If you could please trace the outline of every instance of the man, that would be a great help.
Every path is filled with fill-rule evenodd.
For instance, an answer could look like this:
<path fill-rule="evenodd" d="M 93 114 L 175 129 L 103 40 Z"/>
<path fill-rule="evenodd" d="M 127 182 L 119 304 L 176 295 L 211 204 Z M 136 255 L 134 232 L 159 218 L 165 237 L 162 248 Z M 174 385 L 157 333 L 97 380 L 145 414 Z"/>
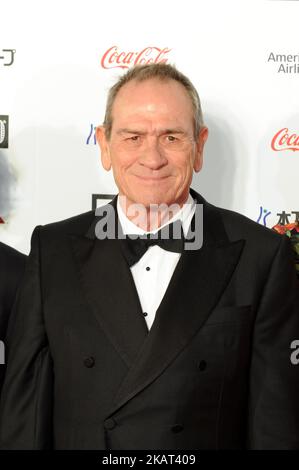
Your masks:
<path fill-rule="evenodd" d="M 1 345 L 0 368 L 0 396 L 4 378 L 6 359 L 6 341 L 5 341 L 9 319 L 12 323 L 10 316 L 17 289 L 23 273 L 25 264 L 26 256 L 0 242 L 0 337 Z"/>
<path fill-rule="evenodd" d="M 35 229 L 27 274 L 18 301 L 11 358 L 4 387 L 1 411 L 1 447 L 12 449 L 228 449 L 290 449 L 299 448 L 299 372 L 290 360 L 290 344 L 299 334 L 298 289 L 289 241 L 239 214 L 213 206 L 190 187 L 193 172 L 201 169 L 208 131 L 203 123 L 198 95 L 190 81 L 173 67 L 164 63 L 133 68 L 116 83 L 109 93 L 104 125 L 97 129 L 103 167 L 108 171 L 112 168 L 119 193 L 97 218 L 93 212 Z M 159 235 L 161 226 L 172 232 L 178 223 L 183 237 L 166 240 Z M 193 230 L 195 240 L 203 230 L 203 244 L 195 249 L 185 249 L 186 241 Z M 162 243 L 144 239 L 147 232 L 153 232 Z M 116 240 L 111 234 L 115 221 L 121 229 Z M 199 226 L 196 219 L 200 206 L 204 215 Z M 162 206 L 162 210 L 151 213 L 151 205 Z M 131 235 L 142 235 L 135 241 Z"/>

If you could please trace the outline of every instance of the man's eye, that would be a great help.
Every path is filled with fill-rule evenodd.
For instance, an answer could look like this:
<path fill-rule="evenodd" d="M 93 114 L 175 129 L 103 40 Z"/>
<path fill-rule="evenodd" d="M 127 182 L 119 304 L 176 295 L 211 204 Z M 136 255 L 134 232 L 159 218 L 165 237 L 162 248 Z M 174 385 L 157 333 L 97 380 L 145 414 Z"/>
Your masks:
<path fill-rule="evenodd" d="M 170 142 L 174 142 L 178 139 L 176 137 L 172 135 L 167 135 L 169 136 L 166 136 L 167 141 Z"/>
<path fill-rule="evenodd" d="M 136 135 L 137 136 L 133 136 L 128 139 L 129 141 L 136 142 L 140 139 L 140 136 Z"/>

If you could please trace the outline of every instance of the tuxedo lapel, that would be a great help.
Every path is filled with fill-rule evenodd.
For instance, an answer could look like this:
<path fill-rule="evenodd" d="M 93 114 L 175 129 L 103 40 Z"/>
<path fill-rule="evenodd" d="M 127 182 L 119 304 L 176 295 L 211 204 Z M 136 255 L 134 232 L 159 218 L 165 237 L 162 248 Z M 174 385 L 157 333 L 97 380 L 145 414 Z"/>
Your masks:
<path fill-rule="evenodd" d="M 145 321 L 131 272 L 121 252 L 119 240 L 106 239 L 98 240 L 95 235 L 96 218 L 85 236 L 72 235 L 71 237 L 74 254 L 77 264 L 81 284 L 84 295 L 91 310 L 96 318 L 98 323 L 126 364 L 130 368 L 134 362 L 139 351 L 148 333 L 148 329 Z"/>
<path fill-rule="evenodd" d="M 202 248 L 194 251 L 184 251 L 181 257 L 162 301 L 156 313 L 155 319 L 151 329 L 142 345 L 135 362 L 122 383 L 115 398 L 109 414 L 112 414 L 158 377 L 196 334 L 217 304 L 235 269 L 241 254 L 244 244 L 244 239 L 233 242 L 228 240 L 218 211 L 203 200 L 200 195 L 191 190 L 192 196 L 196 198 L 198 203 L 204 203 L 204 231 Z"/>

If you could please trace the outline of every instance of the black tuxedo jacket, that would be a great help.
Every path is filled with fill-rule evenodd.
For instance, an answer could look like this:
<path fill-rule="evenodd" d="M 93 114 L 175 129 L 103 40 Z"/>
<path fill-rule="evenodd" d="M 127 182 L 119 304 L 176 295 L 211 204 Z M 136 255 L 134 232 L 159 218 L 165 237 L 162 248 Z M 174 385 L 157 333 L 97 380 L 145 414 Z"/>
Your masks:
<path fill-rule="evenodd" d="M 18 286 L 24 271 L 26 256 L 0 242 L 0 340 L 6 344 L 6 337 L 9 320 L 12 322 L 10 315 Z M 1 392 L 6 366 L 1 364 L 0 367 L 0 395 Z"/>
<path fill-rule="evenodd" d="M 213 206 L 191 189 L 191 195 L 204 205 L 204 238 L 201 250 L 183 252 L 155 318 L 152 328 L 148 331 L 132 276 L 121 250 L 119 240 L 100 240 L 95 237 L 96 218 L 93 212 L 35 229 L 32 238 L 32 248 L 24 281 L 15 307 L 17 318 L 13 332 L 0 416 L 1 447 L 8 449 L 170 449 L 299 449 L 299 368 L 292 365 L 290 344 L 299 334 L 298 285 L 289 240 L 239 214 Z"/>

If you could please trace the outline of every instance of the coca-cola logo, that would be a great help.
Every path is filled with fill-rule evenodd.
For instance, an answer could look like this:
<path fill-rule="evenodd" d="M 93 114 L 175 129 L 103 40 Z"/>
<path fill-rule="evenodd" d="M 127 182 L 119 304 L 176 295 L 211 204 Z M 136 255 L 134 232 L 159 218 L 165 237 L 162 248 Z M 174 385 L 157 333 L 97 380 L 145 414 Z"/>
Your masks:
<path fill-rule="evenodd" d="M 277 132 L 274 136 L 271 143 L 271 148 L 275 151 L 282 151 L 286 150 L 299 151 L 299 135 L 295 133 L 290 133 L 288 128 L 283 128 Z"/>
<path fill-rule="evenodd" d="M 165 46 L 164 48 L 152 47 L 152 46 L 144 48 L 140 51 L 135 52 L 129 51 L 130 52 L 122 51 L 116 46 L 112 46 L 105 52 L 101 59 L 101 65 L 104 69 L 119 68 L 125 69 L 135 65 L 141 65 L 153 63 L 167 63 L 167 56 L 171 50 Z"/>

